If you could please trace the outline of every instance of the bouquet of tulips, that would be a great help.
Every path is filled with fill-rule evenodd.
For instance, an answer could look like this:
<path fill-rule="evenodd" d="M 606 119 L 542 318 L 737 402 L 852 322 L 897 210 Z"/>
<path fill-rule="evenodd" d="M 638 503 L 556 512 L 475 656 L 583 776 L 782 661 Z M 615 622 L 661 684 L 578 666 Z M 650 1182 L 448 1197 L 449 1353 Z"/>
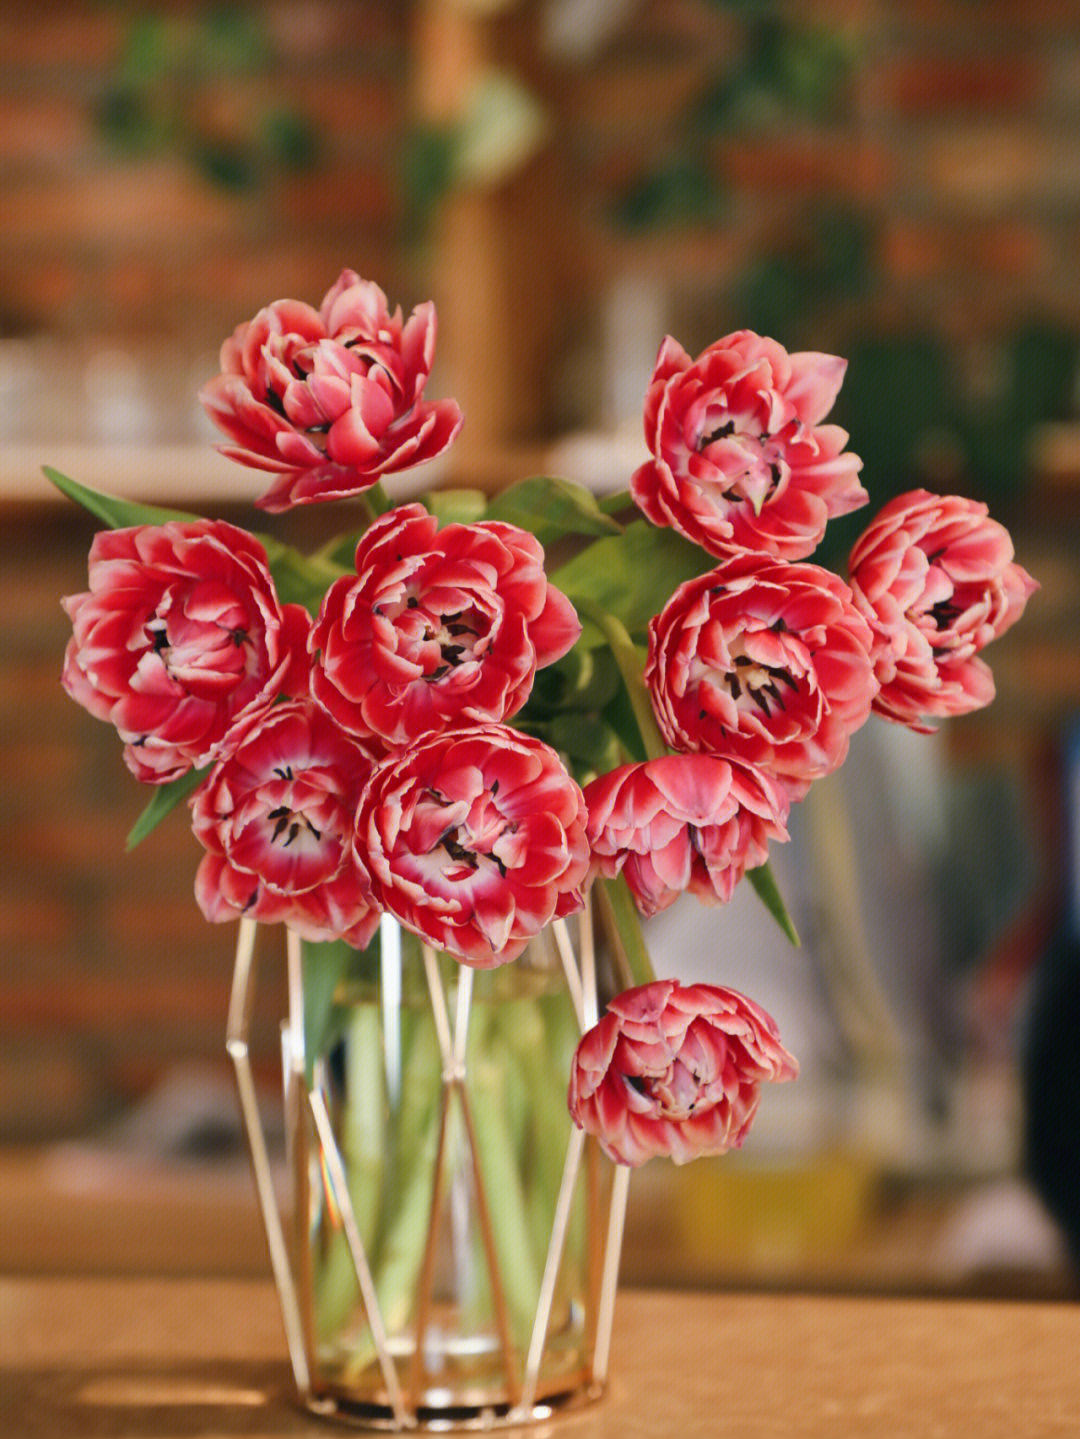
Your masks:
<path fill-rule="evenodd" d="M 132 837 L 138 840 L 184 798 L 203 854 L 194 888 L 206 919 L 282 922 L 308 941 L 368 946 L 383 913 L 465 966 L 507 965 L 548 922 L 580 909 L 589 884 L 605 885 L 625 953 L 628 985 L 579 1044 L 570 1077 L 570 1114 L 621 1164 L 722 1152 L 743 1142 L 764 1082 L 791 1079 L 797 1070 L 770 1017 L 747 997 L 719 985 L 654 978 L 638 924 L 688 891 L 706 905 L 725 902 L 744 873 L 791 937 L 795 936 L 767 863 L 770 844 L 786 841 L 789 808 L 846 759 L 850 735 L 873 713 L 916 729 L 989 703 L 994 683 L 980 652 L 1019 617 L 1036 584 L 1015 561 L 1009 533 L 972 500 L 913 491 L 888 502 L 854 545 L 847 580 L 809 560 L 830 520 L 867 503 L 846 432 L 827 421 L 846 363 L 823 353 L 793 353 L 747 330 L 725 336 L 693 360 L 671 337 L 662 343 L 643 407 L 647 458 L 621 493 L 602 499 L 564 479 L 526 478 L 494 496 L 445 488 L 393 505 L 380 482 L 446 452 L 463 422 L 456 402 L 425 397 L 437 329 L 433 305 L 392 312 L 379 286 L 346 269 L 317 308 L 291 299 L 271 304 L 227 339 L 201 402 L 228 440 L 222 453 L 270 477 L 257 506 L 272 513 L 315 502 L 348 502 L 348 531 L 312 555 L 220 520 L 152 509 L 95 493 L 50 469 L 49 479 L 105 522 L 89 553 L 89 589 L 63 601 L 74 627 L 62 674 L 68 694 L 119 732 L 129 770 L 156 790 Z"/>

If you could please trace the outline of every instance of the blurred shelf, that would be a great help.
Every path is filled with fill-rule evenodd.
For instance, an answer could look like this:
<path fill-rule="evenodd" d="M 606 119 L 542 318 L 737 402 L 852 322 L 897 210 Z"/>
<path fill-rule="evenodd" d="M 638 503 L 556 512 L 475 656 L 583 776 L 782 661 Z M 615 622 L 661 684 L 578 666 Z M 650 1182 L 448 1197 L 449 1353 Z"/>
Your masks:
<path fill-rule="evenodd" d="M 269 483 L 269 476 L 220 456 L 210 443 L 142 444 L 53 443 L 46 439 L 0 445 L 0 504 L 69 503 L 41 473 L 46 464 L 89 488 L 133 500 L 203 510 L 215 504 L 252 504 Z M 533 474 L 558 474 L 601 492 L 626 487 L 633 470 L 646 456 L 638 424 L 631 432 L 571 434 L 550 442 L 519 442 L 490 447 L 470 460 L 467 475 L 456 470 L 454 452 L 384 482 L 389 495 L 398 500 L 445 485 L 479 488 L 492 493 Z"/>
<path fill-rule="evenodd" d="M 147 502 L 200 506 L 213 502 L 248 502 L 260 491 L 259 476 L 220 456 L 209 444 L 111 445 L 69 442 L 56 444 L 45 439 L 0 446 L 0 503 L 68 503 L 43 475 L 41 466 L 48 465 L 91 489 Z"/>
<path fill-rule="evenodd" d="M 1074 1298 L 1073 1279 L 1035 1200 L 1013 1182 L 980 1186 L 890 1181 L 866 1160 L 835 1153 L 801 1165 L 761 1167 L 704 1162 L 681 1169 L 654 1163 L 634 1175 L 621 1274 L 626 1284 L 794 1291 Z M 148 1160 L 80 1146 L 0 1151 L 0 1274 L 219 1275 L 256 1278 L 269 1272 L 265 1243 L 246 1159 L 241 1154 L 219 1163 Z M 996 1243 L 1016 1232 L 1011 1258 L 983 1261 L 971 1253 L 988 1225 Z"/>

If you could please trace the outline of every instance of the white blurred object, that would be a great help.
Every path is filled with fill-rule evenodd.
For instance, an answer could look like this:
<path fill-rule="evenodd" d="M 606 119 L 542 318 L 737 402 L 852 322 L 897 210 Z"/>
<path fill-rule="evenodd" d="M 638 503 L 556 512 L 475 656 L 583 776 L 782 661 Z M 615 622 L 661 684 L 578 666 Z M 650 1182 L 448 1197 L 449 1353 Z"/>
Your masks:
<path fill-rule="evenodd" d="M 937 1244 L 937 1266 L 950 1278 L 969 1279 L 982 1273 L 1005 1270 L 1034 1273 L 1055 1273 L 1069 1268 L 1069 1258 L 1061 1233 L 1033 1191 L 1020 1180 L 1005 1180 L 981 1187 L 959 1205 L 946 1224 Z"/>
<path fill-rule="evenodd" d="M 669 323 L 667 289 L 656 277 L 627 273 L 613 280 L 604 296 L 602 320 L 602 347 L 603 379 L 602 402 L 604 424 L 615 428 L 632 419 L 639 433 L 645 396 L 655 365 L 658 350 Z"/>
<path fill-rule="evenodd" d="M 478 78 L 470 94 L 458 135 L 454 164 L 454 179 L 461 184 L 488 187 L 499 185 L 524 166 L 545 144 L 551 132 L 551 123 L 546 112 L 537 99 L 509 72 L 491 67 Z"/>
<path fill-rule="evenodd" d="M 124 443 L 144 441 L 152 437 L 154 429 L 154 407 L 147 391 L 142 369 L 133 354 L 119 348 L 107 347 L 93 351 L 86 362 L 83 385 L 87 401 L 87 436 L 99 443 Z"/>
<path fill-rule="evenodd" d="M 547 459 L 547 471 L 554 475 L 565 476 L 599 494 L 626 489 L 633 472 L 649 455 L 642 439 L 640 421 L 611 432 L 579 432 L 566 436 L 551 447 Z"/>
<path fill-rule="evenodd" d="M 558 58 L 578 64 L 590 59 L 638 8 L 641 0 L 549 0 L 542 17 L 542 37 L 545 48 Z"/>
<path fill-rule="evenodd" d="M 26 437 L 26 426 L 31 396 L 37 376 L 33 350 L 27 340 L 5 339 L 0 342 L 0 441 L 8 442 Z"/>

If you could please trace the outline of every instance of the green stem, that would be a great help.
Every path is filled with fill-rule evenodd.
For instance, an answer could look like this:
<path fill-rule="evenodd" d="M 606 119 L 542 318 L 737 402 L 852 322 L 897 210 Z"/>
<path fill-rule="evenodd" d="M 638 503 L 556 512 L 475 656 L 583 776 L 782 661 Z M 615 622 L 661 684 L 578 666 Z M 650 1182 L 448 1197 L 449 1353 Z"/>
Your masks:
<path fill-rule="evenodd" d="M 648 691 L 643 681 L 643 671 L 638 651 L 621 620 L 592 601 L 576 596 L 573 601 L 578 611 L 601 631 L 617 664 L 629 698 L 647 757 L 653 759 L 666 756 L 669 752 L 657 725 Z"/>
<path fill-rule="evenodd" d="M 623 877 L 612 880 L 598 880 L 610 904 L 611 916 L 629 968 L 634 984 L 641 985 L 653 982 L 656 978 L 642 931 L 639 916 L 630 891 Z"/>
<path fill-rule="evenodd" d="M 513 1056 L 500 1048 L 505 1042 L 495 1017 L 484 1016 L 488 1037 L 496 1051 L 489 1056 L 478 1025 L 469 1059 L 469 1089 L 472 1099 L 471 1110 L 477 1149 L 477 1162 L 482 1175 L 497 1262 L 504 1295 L 518 1343 L 527 1340 L 539 1295 L 540 1271 L 533 1252 L 512 1114 L 506 1100 Z"/>

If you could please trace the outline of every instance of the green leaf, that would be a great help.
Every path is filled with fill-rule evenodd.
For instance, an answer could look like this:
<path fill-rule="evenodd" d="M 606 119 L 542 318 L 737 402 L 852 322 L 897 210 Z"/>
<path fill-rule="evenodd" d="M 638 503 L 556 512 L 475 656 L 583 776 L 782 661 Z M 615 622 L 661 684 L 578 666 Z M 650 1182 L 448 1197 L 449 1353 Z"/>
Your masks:
<path fill-rule="evenodd" d="M 130 851 L 151 833 L 164 818 L 198 787 L 208 772 L 208 766 L 201 769 L 194 769 L 170 783 L 157 787 L 153 796 L 144 809 L 127 837 L 126 850 Z"/>
<path fill-rule="evenodd" d="M 347 567 L 338 564 L 321 553 L 309 556 L 268 536 L 257 536 L 267 549 L 268 563 L 278 596 L 282 603 L 299 603 L 316 614 L 327 590 L 334 581 L 344 575 L 353 573 L 352 564 Z"/>
<path fill-rule="evenodd" d="M 787 909 L 770 866 L 768 863 L 746 871 L 746 877 L 765 906 L 793 945 L 799 947 L 801 943 L 798 933 Z"/>
<path fill-rule="evenodd" d="M 594 494 L 583 486 L 558 477 L 534 476 L 514 484 L 493 498 L 483 515 L 484 519 L 510 523 L 532 532 L 543 546 L 567 534 L 590 535 L 617 534 L 623 529 L 616 520 L 603 513 Z"/>
<path fill-rule="evenodd" d="M 602 714 L 605 721 L 617 735 L 630 761 L 644 762 L 648 756 L 635 715 L 633 706 L 625 685 L 620 681 L 617 693 L 604 707 Z"/>
<path fill-rule="evenodd" d="M 579 783 L 583 783 L 618 766 L 622 760 L 621 742 L 613 728 L 600 716 L 577 713 L 557 714 L 543 720 L 521 722 L 520 715 L 514 722 L 515 726 L 543 740 L 567 758 L 572 772 Z"/>
<path fill-rule="evenodd" d="M 441 525 L 456 523 L 468 524 L 484 517 L 488 498 L 483 490 L 461 488 L 430 491 L 420 496 L 420 501 L 429 512 L 436 517 Z"/>
<path fill-rule="evenodd" d="M 198 515 L 143 504 L 91 490 L 49 466 L 43 466 L 43 473 L 52 484 L 68 497 L 81 505 L 110 528 L 122 528 L 145 524 L 161 524 L 171 521 L 193 521 L 199 519 Z"/>
<path fill-rule="evenodd" d="M 598 498 L 597 503 L 601 512 L 607 515 L 614 516 L 626 511 L 636 511 L 636 505 L 629 490 L 620 490 Z"/>
<path fill-rule="evenodd" d="M 607 651 L 599 647 L 590 649 L 577 644 L 561 659 L 537 672 L 535 683 L 523 715 L 531 720 L 564 713 L 599 712 L 613 696 L 622 681 L 614 657 Z"/>
<path fill-rule="evenodd" d="M 660 611 L 678 585 L 711 567 L 715 560 L 671 530 L 657 528 L 643 521 L 629 524 L 621 534 L 601 537 L 550 574 L 548 579 L 571 599 L 591 602 L 619 618 L 632 637 L 644 637 L 649 619 Z M 598 627 L 586 621 L 581 642 L 591 648 L 605 642 Z"/>
<path fill-rule="evenodd" d="M 314 554 L 311 558 L 322 565 L 335 567 L 343 573 L 354 573 L 355 552 L 364 531 L 353 531 L 336 535 Z"/>

